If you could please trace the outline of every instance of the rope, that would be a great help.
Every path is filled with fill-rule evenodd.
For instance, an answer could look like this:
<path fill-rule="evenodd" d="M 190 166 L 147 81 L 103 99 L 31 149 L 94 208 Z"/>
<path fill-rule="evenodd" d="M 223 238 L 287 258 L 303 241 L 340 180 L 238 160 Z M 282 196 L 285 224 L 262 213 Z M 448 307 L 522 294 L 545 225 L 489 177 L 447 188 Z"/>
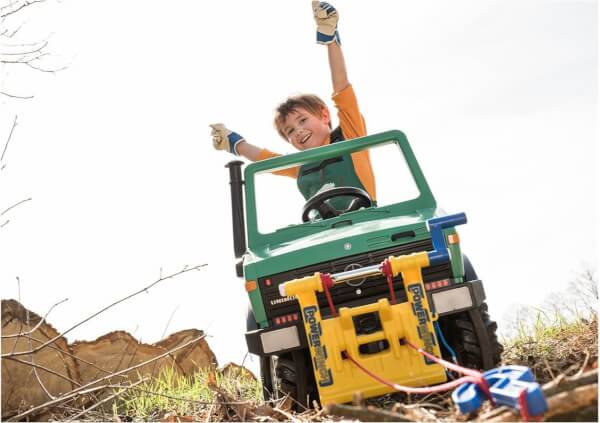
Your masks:
<path fill-rule="evenodd" d="M 458 363 L 457 357 L 455 352 L 454 351 L 449 345 L 446 340 L 442 332 L 438 321 L 434 321 L 434 327 L 437 335 L 441 343 L 451 356 L 454 363 Z"/>
<path fill-rule="evenodd" d="M 364 367 L 356 360 L 346 352 L 343 355 L 361 370 L 377 381 L 393 389 L 411 394 L 427 394 L 431 393 L 444 392 L 457 387 L 462 384 L 467 382 L 472 383 L 477 383 L 478 379 L 471 376 L 464 376 L 461 378 L 442 384 L 431 387 L 424 387 L 418 388 L 405 386 L 394 383 L 380 377 Z"/>
<path fill-rule="evenodd" d="M 396 390 L 416 394 L 427 394 L 440 392 L 444 392 L 457 387 L 464 383 L 474 383 L 482 390 L 493 406 L 495 406 L 495 402 L 490 391 L 489 386 L 482 373 L 478 371 L 460 366 L 437 357 L 412 344 L 408 340 L 404 339 L 400 342 L 409 346 L 428 358 L 444 367 L 455 371 L 466 376 L 446 383 L 430 387 L 423 387 L 419 388 L 409 387 L 393 383 L 373 373 L 364 367 L 356 360 L 346 352 L 342 354 L 361 370 L 374 379 L 383 384 Z"/>

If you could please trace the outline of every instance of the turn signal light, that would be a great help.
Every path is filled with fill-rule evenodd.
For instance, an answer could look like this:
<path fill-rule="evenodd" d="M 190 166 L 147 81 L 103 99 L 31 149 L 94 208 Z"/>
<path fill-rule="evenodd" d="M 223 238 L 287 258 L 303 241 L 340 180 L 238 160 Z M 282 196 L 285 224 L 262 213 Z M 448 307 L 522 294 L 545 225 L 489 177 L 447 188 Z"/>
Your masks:
<path fill-rule="evenodd" d="M 451 284 L 450 283 L 449 279 L 446 279 L 442 280 L 425 283 L 425 287 L 427 291 L 431 290 L 449 286 Z"/>
<path fill-rule="evenodd" d="M 298 313 L 294 313 L 292 314 L 285 315 L 283 316 L 275 317 L 273 320 L 276 325 L 280 325 L 291 322 L 300 320 L 300 317 Z"/>

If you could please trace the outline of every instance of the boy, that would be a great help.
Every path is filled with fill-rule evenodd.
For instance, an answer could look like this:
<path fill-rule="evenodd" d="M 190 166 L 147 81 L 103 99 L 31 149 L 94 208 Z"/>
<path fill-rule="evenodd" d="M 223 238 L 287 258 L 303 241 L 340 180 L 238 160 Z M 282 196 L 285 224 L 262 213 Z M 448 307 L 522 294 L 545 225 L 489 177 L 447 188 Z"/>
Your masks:
<path fill-rule="evenodd" d="M 312 95 L 302 95 L 291 97 L 277 107 L 274 122 L 279 135 L 300 151 L 367 135 L 365 124 L 359 109 L 355 95 L 347 76 L 346 68 L 337 27 L 338 15 L 334 7 L 324 2 L 312 1 L 313 13 L 317 26 L 317 43 L 327 45 L 333 89 L 333 100 L 338 111 L 340 127 L 331 130 L 331 115 L 326 105 L 319 97 Z M 333 186 L 351 186 L 360 188 L 367 192 L 373 201 L 376 201 L 375 183 L 368 149 L 319 164 L 310 164 L 275 172 L 276 174 L 296 178 L 299 190 L 307 200 L 323 189 Z M 251 144 L 238 134 L 229 130 L 223 124 L 212 124 L 213 146 L 218 150 L 225 150 L 253 161 L 257 161 L 279 156 L 278 154 Z"/>

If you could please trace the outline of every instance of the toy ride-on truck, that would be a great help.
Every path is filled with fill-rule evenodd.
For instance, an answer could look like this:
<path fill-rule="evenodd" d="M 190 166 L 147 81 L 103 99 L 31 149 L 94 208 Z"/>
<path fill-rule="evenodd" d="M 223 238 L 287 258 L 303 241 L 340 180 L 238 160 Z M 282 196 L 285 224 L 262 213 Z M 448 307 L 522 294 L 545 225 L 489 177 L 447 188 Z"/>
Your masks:
<path fill-rule="evenodd" d="M 360 391 L 365 398 L 381 395 L 392 390 L 362 373 L 348 359 L 349 355 L 374 373 L 388 377 L 395 383 L 408 386 L 426 386 L 445 382 L 448 376 L 442 367 L 404 345 L 405 339 L 433 354 L 471 368 L 490 369 L 499 363 L 502 350 L 496 336 L 496 325 L 488 315 L 483 286 L 462 251 L 455 226 L 466 222 L 465 214 L 447 215 L 439 208 L 405 136 L 401 131 L 389 131 L 253 163 L 245 167 L 242 180 L 241 161 L 229 162 L 235 255 L 237 275 L 244 278 L 251 306 L 246 337 L 249 352 L 259 356 L 261 376 L 265 398 L 289 395 L 299 404 L 309 407 L 314 399 L 324 403 L 351 401 L 353 392 Z M 377 185 L 377 202 L 362 189 L 344 185 L 343 176 L 328 174 L 330 167 L 365 149 L 369 151 Z M 279 171 L 294 167 L 326 182 L 305 204 L 293 178 L 275 176 Z"/>

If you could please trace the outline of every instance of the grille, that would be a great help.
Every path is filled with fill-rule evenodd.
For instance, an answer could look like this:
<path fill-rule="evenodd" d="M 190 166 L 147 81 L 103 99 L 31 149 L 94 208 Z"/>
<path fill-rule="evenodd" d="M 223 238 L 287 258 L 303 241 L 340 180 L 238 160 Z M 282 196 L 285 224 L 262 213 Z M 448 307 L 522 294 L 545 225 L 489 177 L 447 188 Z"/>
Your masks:
<path fill-rule="evenodd" d="M 364 267 L 379 264 L 388 257 L 432 250 L 432 244 L 430 239 L 362 254 L 350 256 L 297 269 L 262 278 L 258 280 L 268 319 L 299 312 L 299 305 L 296 299 L 282 298 L 279 294 L 279 284 L 295 279 L 311 275 L 316 272 L 325 273 L 338 273 L 344 271 L 351 264 L 358 264 Z M 336 307 L 346 306 L 350 307 L 374 302 L 381 298 L 390 298 L 387 282 L 385 276 L 372 276 L 359 286 L 353 286 L 346 283 L 336 285 L 331 290 L 333 301 Z M 423 269 L 423 278 L 425 282 L 435 281 L 450 278 L 450 267 L 449 262 L 441 265 L 433 266 Z M 395 296 L 399 302 L 406 302 L 406 296 L 400 274 L 394 280 Z M 324 293 L 318 293 L 317 297 L 323 318 L 331 314 Z M 356 285 L 359 281 L 350 281 L 351 284 Z M 270 285 L 264 283 L 270 278 Z M 360 289 L 360 295 L 356 293 Z"/>

